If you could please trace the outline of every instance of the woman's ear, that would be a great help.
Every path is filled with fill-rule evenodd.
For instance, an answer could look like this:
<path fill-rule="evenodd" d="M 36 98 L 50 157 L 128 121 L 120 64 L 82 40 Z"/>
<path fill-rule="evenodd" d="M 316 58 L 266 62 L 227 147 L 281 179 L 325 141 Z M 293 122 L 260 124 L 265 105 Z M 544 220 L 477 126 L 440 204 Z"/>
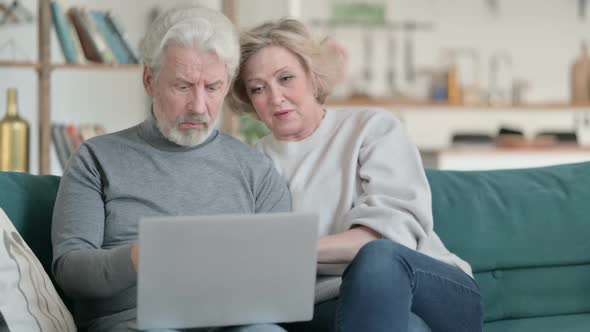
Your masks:
<path fill-rule="evenodd" d="M 151 97 L 153 97 L 154 91 L 153 85 L 154 83 L 154 79 L 153 74 L 151 69 L 144 65 L 143 76 L 143 82 L 144 88 L 147 94 Z"/>
<path fill-rule="evenodd" d="M 319 101 L 319 96 L 320 90 L 318 86 L 319 86 L 317 81 L 316 76 L 314 76 L 308 69 L 308 75 L 309 83 L 311 87 L 311 93 L 313 93 L 314 98 L 318 103 Z"/>

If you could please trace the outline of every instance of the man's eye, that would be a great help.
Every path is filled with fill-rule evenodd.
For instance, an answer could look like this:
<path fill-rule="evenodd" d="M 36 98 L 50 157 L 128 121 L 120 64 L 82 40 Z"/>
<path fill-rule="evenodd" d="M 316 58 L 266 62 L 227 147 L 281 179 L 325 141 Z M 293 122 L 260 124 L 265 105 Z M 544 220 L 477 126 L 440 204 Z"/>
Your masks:
<path fill-rule="evenodd" d="M 178 89 L 182 91 L 184 91 L 188 90 L 188 85 L 180 85 L 176 87 L 178 88 Z"/>
<path fill-rule="evenodd" d="M 218 90 L 219 90 L 220 86 L 220 84 L 213 84 L 215 85 L 211 85 L 207 86 L 207 90 L 210 92 L 214 92 Z"/>

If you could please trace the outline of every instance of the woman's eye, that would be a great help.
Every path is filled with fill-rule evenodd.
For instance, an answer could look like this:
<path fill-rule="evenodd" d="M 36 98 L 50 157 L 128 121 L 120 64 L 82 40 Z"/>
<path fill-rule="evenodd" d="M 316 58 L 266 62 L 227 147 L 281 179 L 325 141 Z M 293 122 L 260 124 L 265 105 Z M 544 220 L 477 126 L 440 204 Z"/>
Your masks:
<path fill-rule="evenodd" d="M 250 88 L 250 94 L 257 94 L 262 92 L 263 88 L 261 86 L 258 86 Z"/>
<path fill-rule="evenodd" d="M 295 77 L 291 75 L 286 75 L 288 76 L 284 76 L 279 79 L 283 82 L 287 82 L 291 80 L 291 79 Z"/>

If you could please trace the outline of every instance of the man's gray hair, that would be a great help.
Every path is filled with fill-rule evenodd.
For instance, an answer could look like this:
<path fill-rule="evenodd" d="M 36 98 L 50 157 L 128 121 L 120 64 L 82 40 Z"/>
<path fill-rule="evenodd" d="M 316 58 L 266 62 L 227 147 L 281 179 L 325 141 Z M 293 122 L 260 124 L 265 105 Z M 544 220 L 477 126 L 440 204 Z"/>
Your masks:
<path fill-rule="evenodd" d="M 205 7 L 192 5 L 172 8 L 159 15 L 150 26 L 140 48 L 143 63 L 152 71 L 157 79 L 166 47 L 173 45 L 194 48 L 215 53 L 227 66 L 230 82 L 235 76 L 240 56 L 238 35 L 232 23 L 226 16 L 219 12 Z"/>

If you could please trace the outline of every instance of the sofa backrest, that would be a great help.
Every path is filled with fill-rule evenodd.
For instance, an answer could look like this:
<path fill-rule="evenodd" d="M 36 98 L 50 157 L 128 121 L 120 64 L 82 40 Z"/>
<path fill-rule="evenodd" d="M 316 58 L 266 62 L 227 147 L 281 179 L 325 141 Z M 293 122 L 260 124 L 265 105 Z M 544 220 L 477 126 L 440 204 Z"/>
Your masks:
<path fill-rule="evenodd" d="M 448 248 L 471 264 L 477 281 L 483 292 L 486 321 L 590 312 L 590 162 L 531 169 L 482 171 L 450 171 L 428 170 L 427 174 L 431 187 L 433 199 L 434 228 Z"/>
<path fill-rule="evenodd" d="M 8 172 L 0 172 L 0 206 L 11 220 L 23 238 L 36 255 L 49 275 L 51 276 L 50 269 L 52 256 L 51 235 L 51 224 L 53 209 L 60 178 L 56 176 L 39 176 L 22 173 Z"/>

